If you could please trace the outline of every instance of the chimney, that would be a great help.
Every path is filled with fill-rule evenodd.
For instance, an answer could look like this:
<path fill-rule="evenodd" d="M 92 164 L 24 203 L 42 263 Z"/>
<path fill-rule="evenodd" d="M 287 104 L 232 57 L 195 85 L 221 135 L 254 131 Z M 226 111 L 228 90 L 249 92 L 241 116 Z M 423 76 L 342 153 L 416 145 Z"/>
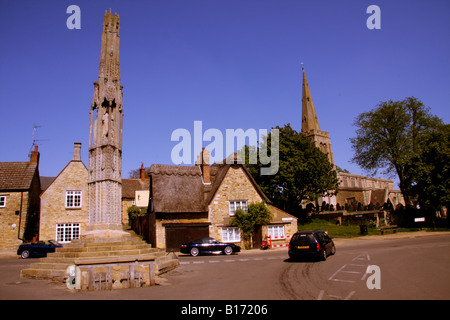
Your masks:
<path fill-rule="evenodd" d="M 200 164 L 203 177 L 203 182 L 206 184 L 210 184 L 211 182 L 210 175 L 209 156 L 209 151 L 204 148 L 203 147 L 201 154 Z"/>
<path fill-rule="evenodd" d="M 37 144 L 34 148 L 34 151 L 31 151 L 30 156 L 30 163 L 34 163 L 39 164 L 39 161 L 40 155 L 38 151 L 38 147 Z"/>
<path fill-rule="evenodd" d="M 74 150 L 73 161 L 81 161 L 81 143 L 79 142 L 75 142 L 74 145 Z"/>
<path fill-rule="evenodd" d="M 146 179 L 145 169 L 143 163 L 141 164 L 140 173 L 140 177 L 141 181 L 145 181 Z"/>

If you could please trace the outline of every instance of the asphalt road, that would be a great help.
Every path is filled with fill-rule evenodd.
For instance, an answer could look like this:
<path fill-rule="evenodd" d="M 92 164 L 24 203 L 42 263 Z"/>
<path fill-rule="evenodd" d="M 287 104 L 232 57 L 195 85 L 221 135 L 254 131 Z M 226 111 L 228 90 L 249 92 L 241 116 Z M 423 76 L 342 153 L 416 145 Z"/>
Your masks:
<path fill-rule="evenodd" d="M 42 280 L 20 279 L 19 274 L 21 269 L 26 267 L 37 259 L 22 260 L 16 257 L 0 258 L 0 300 L 19 299 L 59 299 L 66 300 L 91 299 L 202 300 L 324 300 L 421 299 L 446 300 L 450 299 L 450 234 L 411 238 L 383 238 L 359 240 L 336 240 L 337 253 L 324 261 L 291 261 L 287 255 L 287 248 L 270 249 L 265 251 L 259 250 L 252 250 L 229 256 L 215 255 L 194 257 L 179 255 L 180 267 L 165 275 L 161 285 L 143 288 L 95 292 L 72 292 L 63 285 Z"/>

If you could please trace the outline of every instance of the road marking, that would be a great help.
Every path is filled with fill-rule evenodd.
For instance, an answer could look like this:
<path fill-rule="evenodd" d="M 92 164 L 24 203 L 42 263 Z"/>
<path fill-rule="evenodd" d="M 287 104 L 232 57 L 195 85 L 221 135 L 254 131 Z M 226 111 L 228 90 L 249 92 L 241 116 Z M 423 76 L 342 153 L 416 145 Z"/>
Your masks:
<path fill-rule="evenodd" d="M 321 300 L 323 299 L 325 295 L 325 291 L 324 290 L 320 290 L 319 294 L 317 298 L 317 300 Z M 338 299 L 342 299 L 342 296 L 327 294 L 326 293 L 326 297 L 327 297 L 338 300 Z M 355 291 L 351 291 L 343 300 L 349 300 L 355 293 Z"/>
<path fill-rule="evenodd" d="M 322 300 L 324 294 L 324 290 L 320 290 L 317 300 Z"/>
<path fill-rule="evenodd" d="M 213 260 L 208 260 L 188 261 L 180 261 L 179 264 L 181 265 L 196 264 L 213 263 L 228 262 L 226 263 L 237 262 L 255 261 L 272 260 L 281 259 L 278 257 L 271 257 L 261 258 L 257 257 L 255 258 L 239 258 L 233 259 Z"/>
<path fill-rule="evenodd" d="M 343 266 L 330 276 L 328 280 L 333 280 L 334 282 L 334 279 L 333 279 L 335 275 L 336 275 L 343 269 L 348 265 L 346 264 Z"/>
<path fill-rule="evenodd" d="M 352 297 L 355 292 L 356 291 L 351 291 L 349 294 L 349 296 L 348 294 L 344 300 L 348 300 Z"/>

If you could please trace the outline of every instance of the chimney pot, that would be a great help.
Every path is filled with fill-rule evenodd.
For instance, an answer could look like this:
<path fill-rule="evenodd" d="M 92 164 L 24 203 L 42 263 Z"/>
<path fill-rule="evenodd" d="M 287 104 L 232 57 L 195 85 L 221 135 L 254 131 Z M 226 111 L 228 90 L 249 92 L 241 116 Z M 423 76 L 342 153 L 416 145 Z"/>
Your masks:
<path fill-rule="evenodd" d="M 145 169 L 143 163 L 141 164 L 140 173 L 140 177 L 141 181 L 145 181 L 146 179 Z"/>
<path fill-rule="evenodd" d="M 35 163 L 39 164 L 39 159 L 40 155 L 38 151 L 38 147 L 36 144 L 33 151 L 31 151 L 30 156 L 30 163 Z"/>

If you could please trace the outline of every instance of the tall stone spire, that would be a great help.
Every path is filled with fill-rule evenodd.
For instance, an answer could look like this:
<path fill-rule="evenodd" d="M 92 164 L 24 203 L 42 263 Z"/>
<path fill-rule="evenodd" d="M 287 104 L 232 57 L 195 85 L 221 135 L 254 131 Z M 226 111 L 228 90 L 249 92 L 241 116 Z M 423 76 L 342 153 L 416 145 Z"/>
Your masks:
<path fill-rule="evenodd" d="M 309 87 L 306 77 L 305 72 L 302 66 L 303 76 L 303 85 L 302 108 L 302 132 L 308 132 L 311 130 L 320 130 L 318 119 L 312 98 Z"/>
<path fill-rule="evenodd" d="M 311 138 L 317 147 L 323 152 L 328 155 L 329 162 L 334 165 L 334 156 L 332 150 L 329 132 L 321 131 L 318 119 L 309 87 L 306 77 L 304 68 L 302 66 L 303 78 L 303 84 L 302 107 L 302 133 L 307 137 Z"/>
<path fill-rule="evenodd" d="M 89 201 L 89 224 L 86 229 L 87 233 L 95 231 L 95 238 L 100 234 L 110 235 L 114 231 L 121 231 L 122 211 L 121 205 L 122 191 L 121 175 L 122 165 L 122 132 L 123 126 L 122 91 L 123 87 L 120 82 L 119 42 L 120 38 L 119 33 L 120 22 L 118 13 L 112 15 L 110 9 L 104 16 L 101 42 L 100 61 L 98 81 L 94 82 L 94 93 L 91 105 L 90 114 L 89 155 L 89 177 L 88 181 Z"/>

